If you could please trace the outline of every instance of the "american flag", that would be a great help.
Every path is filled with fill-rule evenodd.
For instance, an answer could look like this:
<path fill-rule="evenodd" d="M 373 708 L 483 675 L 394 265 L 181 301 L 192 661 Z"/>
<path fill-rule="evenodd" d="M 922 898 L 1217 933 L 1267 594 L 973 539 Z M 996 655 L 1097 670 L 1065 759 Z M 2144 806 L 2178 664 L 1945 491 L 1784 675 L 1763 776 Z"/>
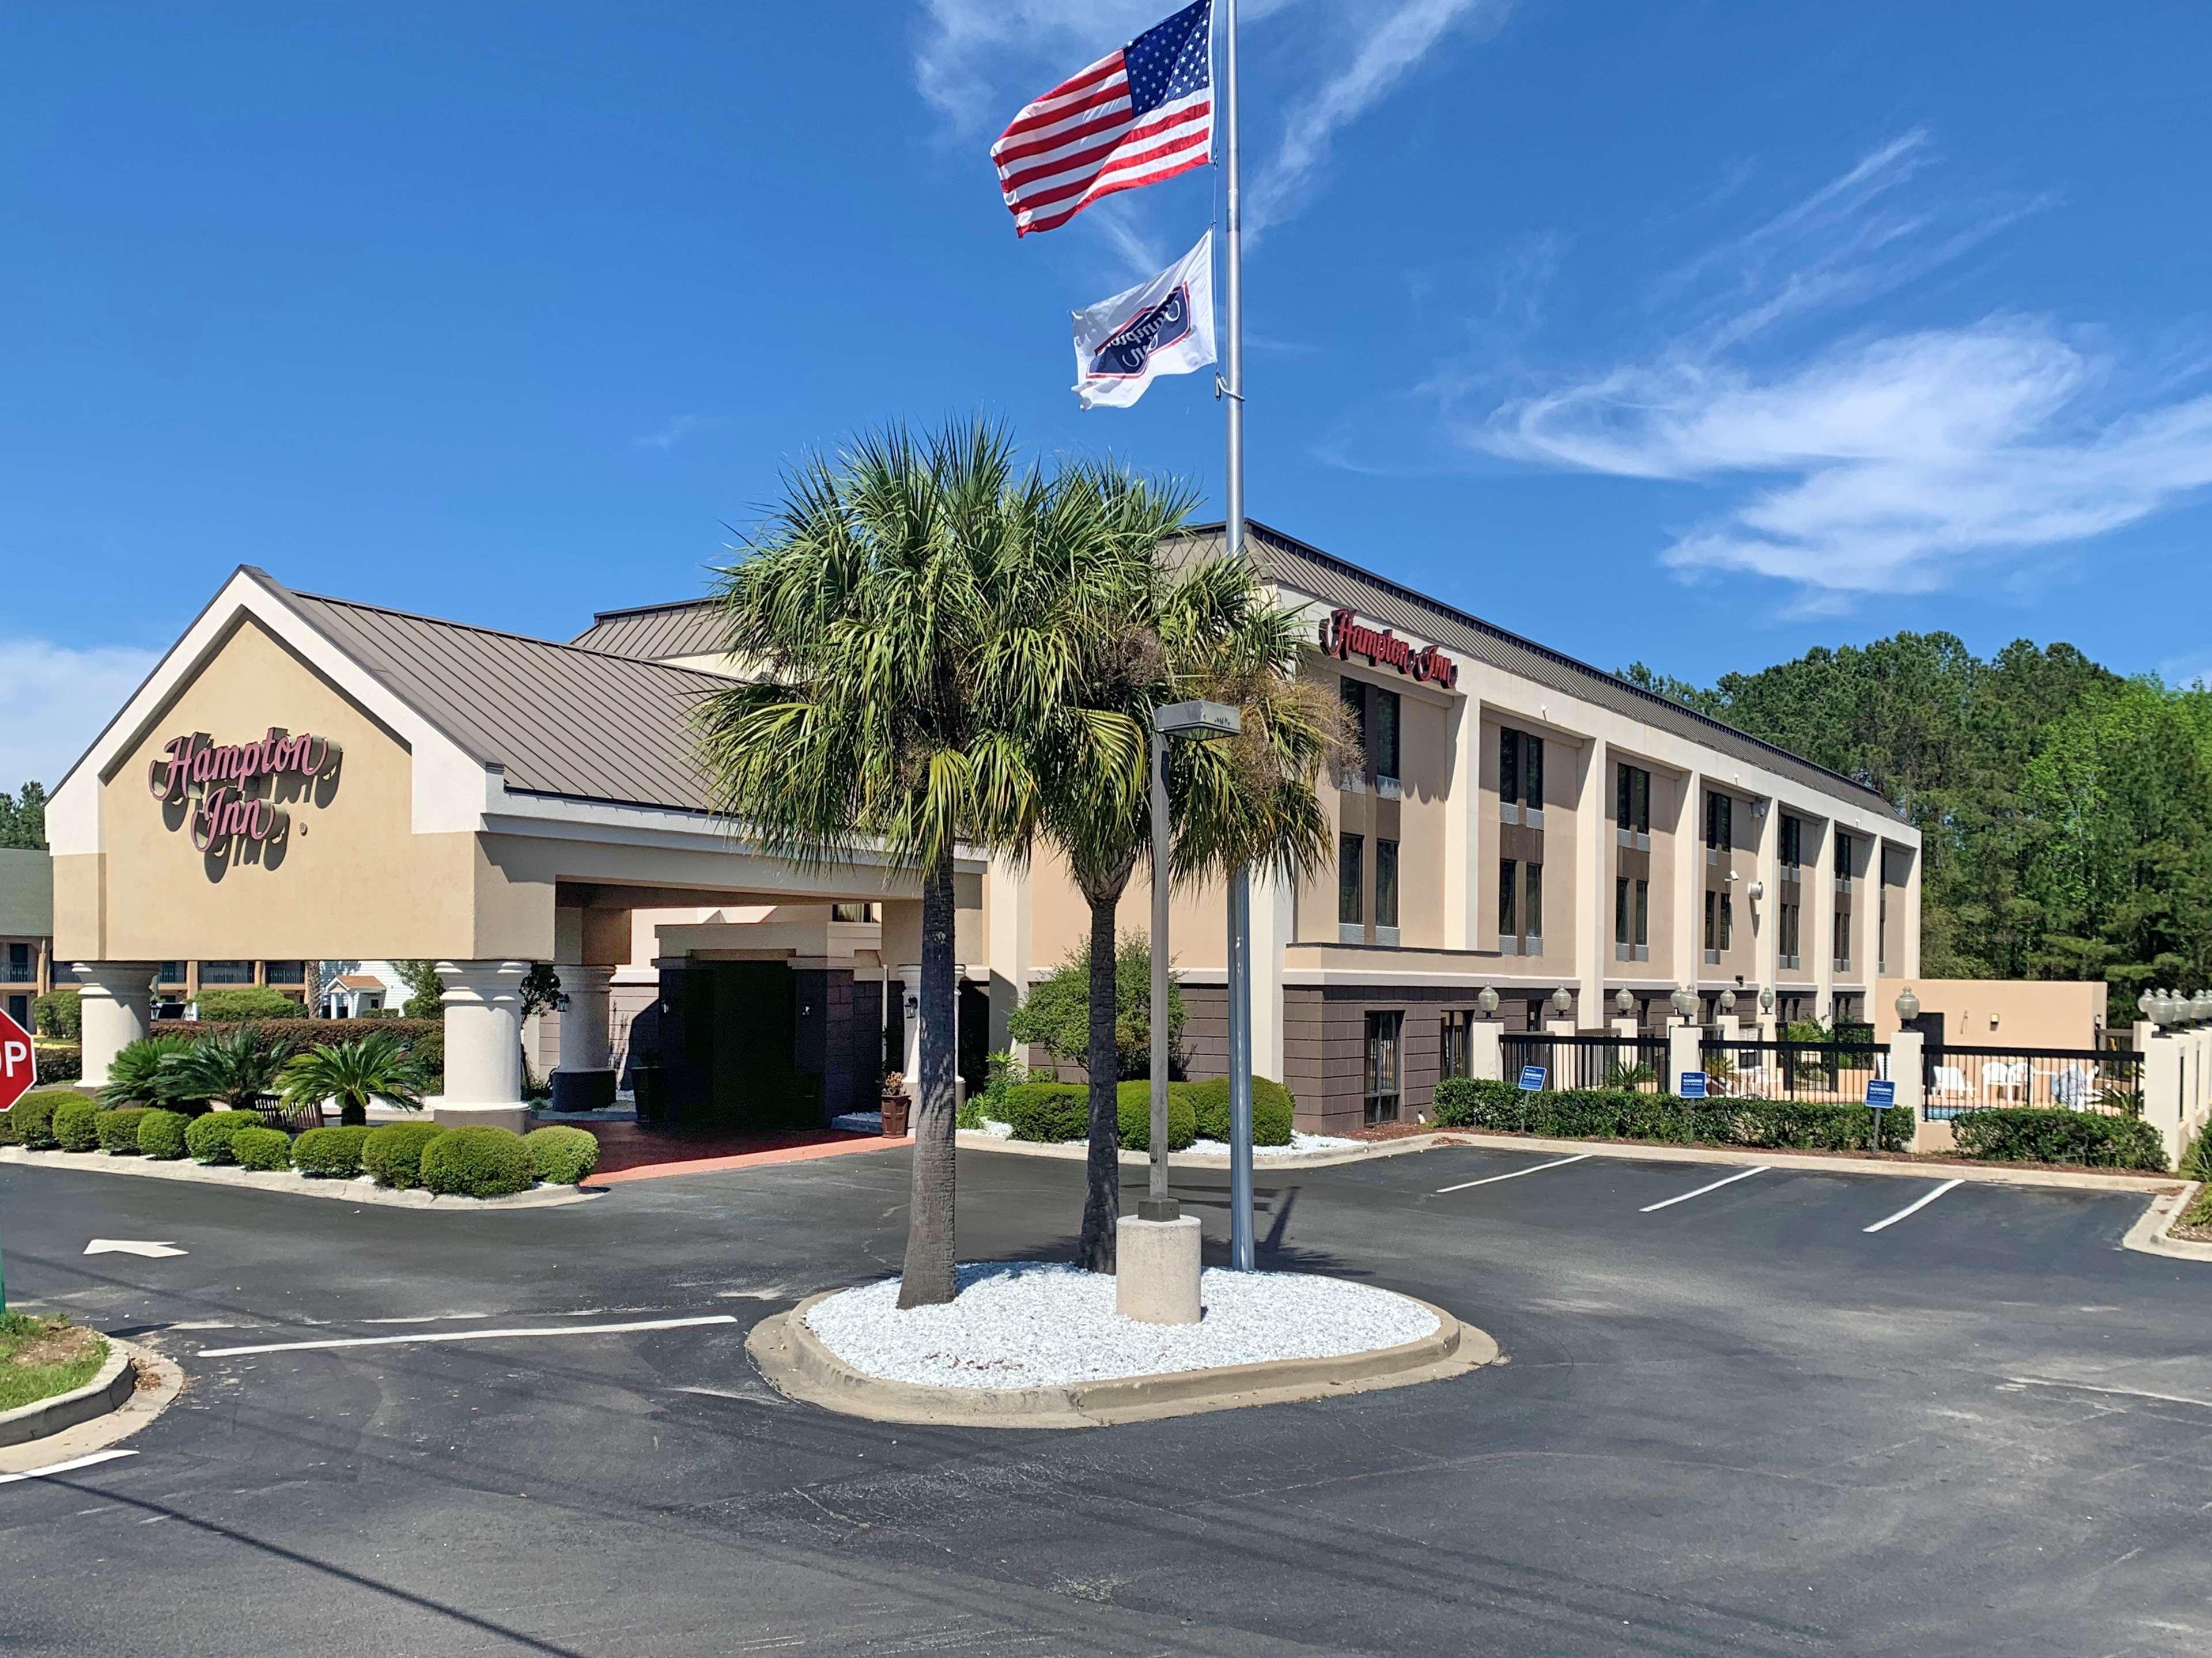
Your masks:
<path fill-rule="evenodd" d="M 1016 217 L 1018 235 L 1056 228 L 1103 196 L 1164 180 L 1210 161 L 1213 106 L 1210 79 L 1211 0 L 1198 0 L 1023 108 L 991 149 L 1006 203 Z"/>

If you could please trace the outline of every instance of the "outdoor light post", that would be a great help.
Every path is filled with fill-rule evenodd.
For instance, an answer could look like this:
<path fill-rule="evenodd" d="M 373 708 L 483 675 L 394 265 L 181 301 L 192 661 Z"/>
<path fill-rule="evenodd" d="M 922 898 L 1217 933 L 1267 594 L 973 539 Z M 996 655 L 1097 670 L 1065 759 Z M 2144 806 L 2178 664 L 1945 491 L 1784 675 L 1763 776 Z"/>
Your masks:
<path fill-rule="evenodd" d="M 1167 738 L 1176 735 L 1233 736 L 1243 729 L 1240 713 L 1228 705 L 1196 700 L 1155 708 L 1152 717 L 1151 795 L 1152 865 L 1150 987 L 1150 1147 L 1147 1195 L 1138 1205 L 1140 1219 L 1171 1222 L 1179 1217 L 1179 1206 L 1169 1193 L 1168 1131 L 1169 1032 L 1168 976 L 1171 852 L 1168 798 L 1164 756 Z M 1240 934 L 1237 895 L 1245 884 L 1241 865 L 1231 881 L 1230 1016 L 1231 1058 L 1232 1170 L 1232 1255 L 1238 1225 L 1242 1226 L 1245 1254 L 1249 1256 L 1251 1169 L 1249 1005 L 1243 1012 L 1242 1088 L 1243 1115 L 1237 1116 L 1239 1005 L 1236 975 L 1240 950 L 1249 957 L 1249 916 Z"/>

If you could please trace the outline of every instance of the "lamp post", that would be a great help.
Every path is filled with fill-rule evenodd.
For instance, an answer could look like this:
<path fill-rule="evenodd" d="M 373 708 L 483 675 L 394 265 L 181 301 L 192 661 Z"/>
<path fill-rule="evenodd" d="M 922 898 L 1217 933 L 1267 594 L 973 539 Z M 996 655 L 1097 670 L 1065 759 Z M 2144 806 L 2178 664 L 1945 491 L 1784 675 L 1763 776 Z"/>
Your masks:
<path fill-rule="evenodd" d="M 1692 1019 L 1697 1010 L 1697 997 L 1686 987 L 1678 986 L 1670 994 L 1669 1001 L 1677 1016 L 1686 1023 Z"/>
<path fill-rule="evenodd" d="M 1911 1026 L 1917 1018 L 1921 1010 L 1920 1001 L 1908 984 L 1895 999 L 1894 1006 L 1902 1026 Z"/>
<path fill-rule="evenodd" d="M 1224 704 L 1197 700 L 1157 708 L 1152 714 L 1151 799 L 1152 866 L 1150 998 L 1150 1144 L 1147 1195 L 1138 1205 L 1140 1219 L 1167 1222 L 1178 1218 L 1179 1206 L 1169 1193 L 1167 1089 L 1169 1078 L 1168 951 L 1171 857 L 1168 797 L 1164 756 L 1166 738 L 1178 735 L 1234 736 L 1243 729 L 1239 710 Z M 1230 1005 L 1231 1066 L 1232 1255 L 1237 1226 L 1241 1224 L 1249 1254 L 1249 1204 L 1251 1174 L 1249 975 L 1249 915 L 1240 940 L 1237 896 L 1246 884 L 1241 865 L 1231 878 Z M 1239 953 L 1247 958 L 1246 1005 L 1240 1021 L 1237 979 Z M 1242 1034 L 1243 1114 L 1237 1116 L 1240 1029 Z M 1237 1199 L 1237 1171 L 1242 1167 L 1242 1202 Z"/>
<path fill-rule="evenodd" d="M 1626 988 L 1623 987 L 1616 991 L 1614 1004 L 1618 1013 L 1624 1017 L 1631 1016 L 1635 1010 L 1635 999 Z"/>
<path fill-rule="evenodd" d="M 1477 998 L 1478 1002 L 1486 1016 L 1496 1016 L 1499 1005 L 1499 996 L 1493 987 L 1485 987 Z"/>

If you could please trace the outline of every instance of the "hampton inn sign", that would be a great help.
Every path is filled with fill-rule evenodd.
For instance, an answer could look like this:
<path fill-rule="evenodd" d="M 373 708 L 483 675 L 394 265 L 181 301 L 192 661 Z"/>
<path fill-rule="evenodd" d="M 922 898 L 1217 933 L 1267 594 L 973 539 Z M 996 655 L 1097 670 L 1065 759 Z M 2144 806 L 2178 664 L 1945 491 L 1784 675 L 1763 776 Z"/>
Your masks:
<path fill-rule="evenodd" d="M 1358 621 L 1355 611 L 1335 609 L 1320 626 L 1320 645 L 1323 653 L 1343 661 L 1358 656 L 1372 665 L 1389 666 L 1420 682 L 1433 682 L 1446 689 L 1456 689 L 1457 663 L 1433 645 L 1416 649 L 1410 641 L 1396 637 L 1388 627 L 1378 629 Z"/>
<path fill-rule="evenodd" d="M 205 732 L 172 738 L 149 768 L 149 792 L 165 805 L 191 805 L 188 821 L 193 844 L 200 851 L 221 853 L 235 840 L 264 845 L 284 835 L 289 815 L 269 796 L 278 781 L 295 779 L 300 786 L 335 774 L 342 754 L 338 744 L 313 733 L 293 736 L 273 726 L 263 738 L 240 745 L 216 745 Z"/>

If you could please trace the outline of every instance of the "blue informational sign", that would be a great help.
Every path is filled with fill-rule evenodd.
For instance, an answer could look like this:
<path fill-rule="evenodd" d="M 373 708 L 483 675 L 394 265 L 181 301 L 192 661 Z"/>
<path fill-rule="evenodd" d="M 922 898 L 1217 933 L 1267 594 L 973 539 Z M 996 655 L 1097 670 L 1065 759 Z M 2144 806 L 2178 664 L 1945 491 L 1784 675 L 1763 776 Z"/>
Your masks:
<path fill-rule="evenodd" d="M 1895 1083 L 1891 1080 L 1877 1080 L 1868 1081 L 1866 1102 L 1870 1108 L 1879 1110 L 1893 1107 L 1895 1103 Z"/>
<path fill-rule="evenodd" d="M 1676 1090 L 1679 1097 L 1698 1099 L 1708 1098 L 1707 1072 L 1693 1070 L 1682 1072 Z"/>
<path fill-rule="evenodd" d="M 1520 1072 L 1518 1086 L 1521 1091 L 1543 1091 L 1547 1086 L 1547 1068 L 1541 1066 L 1529 1065 L 1522 1067 Z"/>

